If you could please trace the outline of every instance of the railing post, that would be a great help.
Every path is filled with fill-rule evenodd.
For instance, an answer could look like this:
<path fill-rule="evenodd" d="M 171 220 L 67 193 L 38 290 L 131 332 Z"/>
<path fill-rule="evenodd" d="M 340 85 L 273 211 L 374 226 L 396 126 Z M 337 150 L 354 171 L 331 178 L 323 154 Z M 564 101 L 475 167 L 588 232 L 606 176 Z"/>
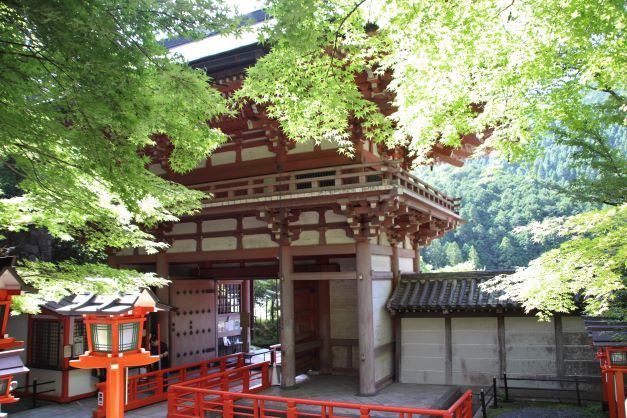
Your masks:
<path fill-rule="evenodd" d="M 370 418 L 369 410 L 367 408 L 363 407 L 361 408 L 360 409 L 360 418 Z"/>
<path fill-rule="evenodd" d="M 269 364 L 265 363 L 262 366 L 262 371 L 261 369 L 262 375 L 262 388 L 269 388 L 271 383 L 270 381 L 268 365 Z"/>
<path fill-rule="evenodd" d="M 496 376 L 493 376 L 493 404 L 494 408 L 498 408 L 498 402 L 497 397 L 498 399 L 497 386 L 497 380 Z"/>
<path fill-rule="evenodd" d="M 503 375 L 504 381 L 505 399 L 506 402 L 509 402 L 509 393 L 508 389 L 507 376 L 505 372 Z"/>
<path fill-rule="evenodd" d="M 224 372 L 221 375 L 221 390 L 226 391 L 230 390 L 229 389 L 229 384 L 228 373 Z"/>
<path fill-rule="evenodd" d="M 465 406 L 463 416 L 464 414 L 464 418 L 473 418 L 473 412 L 472 397 L 472 393 L 469 393 L 469 395 L 465 401 Z"/>
<path fill-rule="evenodd" d="M 202 404 L 203 394 L 197 391 L 194 395 L 194 403 L 195 403 L 194 407 L 195 413 L 194 417 L 199 417 L 204 416 L 204 413 L 202 413 Z"/>
<path fill-rule="evenodd" d="M 233 404 L 233 400 L 232 400 L 230 395 L 226 394 L 224 396 L 223 413 L 225 418 L 232 418 L 234 417 Z M 204 416 L 202 415 L 196 415 L 199 416 Z"/>
<path fill-rule="evenodd" d="M 285 418 L 297 418 L 296 415 L 297 410 L 296 409 L 295 402 L 291 401 L 288 401 L 287 404 L 287 417 Z"/>
<path fill-rule="evenodd" d="M 36 408 L 37 402 L 37 395 L 38 387 L 37 378 L 33 378 L 33 382 L 32 387 L 33 385 L 32 394 L 32 408 Z"/>
<path fill-rule="evenodd" d="M 582 406 L 580 390 L 578 378 L 575 374 L 574 379 L 575 377 L 575 384 L 577 400 L 577 404 L 578 406 Z"/>
<path fill-rule="evenodd" d="M 156 377 L 156 381 L 157 391 L 159 395 L 162 395 L 164 392 L 164 376 L 162 371 L 160 370 L 157 375 Z M 180 380 L 183 381 L 183 379 Z"/>
<path fill-rule="evenodd" d="M 480 394 L 481 405 L 482 413 L 483 418 L 487 418 L 487 412 L 485 398 L 485 394 L 483 389 L 481 389 Z"/>
<path fill-rule="evenodd" d="M 242 371 L 242 392 L 245 393 L 249 393 L 250 389 L 250 369 L 246 369 Z"/>

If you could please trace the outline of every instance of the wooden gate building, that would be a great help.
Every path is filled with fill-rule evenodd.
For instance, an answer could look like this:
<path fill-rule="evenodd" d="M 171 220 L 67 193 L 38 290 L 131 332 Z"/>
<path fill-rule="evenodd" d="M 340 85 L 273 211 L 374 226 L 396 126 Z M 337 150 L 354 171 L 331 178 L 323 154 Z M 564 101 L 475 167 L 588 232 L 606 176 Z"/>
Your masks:
<path fill-rule="evenodd" d="M 248 105 L 235 117 L 217 123 L 231 138 L 189 174 L 177 175 L 167 168 L 167 139 L 163 139 L 153 153 L 152 172 L 195 189 L 212 193 L 214 197 L 205 201 L 201 212 L 161 228 L 157 234 L 171 245 L 168 249 L 152 256 L 137 250 L 122 250 L 110 257 L 111 265 L 153 271 L 172 280 L 172 285 L 157 292 L 160 300 L 179 309 L 175 312 L 159 314 L 163 340 L 170 343 L 173 366 L 221 354 L 230 347 L 246 347 L 250 339 L 251 279 L 279 278 L 281 283 L 283 386 L 294 386 L 296 372 L 309 369 L 338 373 L 359 373 L 361 394 L 371 394 L 394 375 L 393 321 L 385 306 L 400 272 L 419 272 L 419 248 L 457 226 L 460 221 L 457 201 L 410 174 L 411 159 L 404 148 L 388 149 L 364 138 L 357 123 L 353 126 L 351 139 L 355 147 L 355 158 L 344 157 L 331 142 L 297 143 L 289 140 L 259 106 Z M 211 37 L 195 43 L 184 42 L 170 45 L 173 52 L 194 52 L 189 65 L 206 70 L 220 91 L 227 96 L 241 85 L 245 69 L 266 52 L 252 39 L 217 40 L 211 44 Z M 355 79 L 364 96 L 379 104 L 383 113 L 389 111 L 383 80 L 364 73 Z M 479 142 L 475 136 L 467 136 L 458 150 L 434 147 L 434 157 L 457 165 Z"/>

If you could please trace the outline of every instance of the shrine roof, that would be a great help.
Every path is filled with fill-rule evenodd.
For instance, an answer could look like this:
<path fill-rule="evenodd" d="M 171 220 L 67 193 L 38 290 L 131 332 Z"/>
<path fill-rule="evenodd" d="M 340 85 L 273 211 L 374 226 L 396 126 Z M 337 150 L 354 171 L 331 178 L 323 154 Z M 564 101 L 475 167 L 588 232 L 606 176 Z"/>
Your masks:
<path fill-rule="evenodd" d="M 169 49 L 171 53 L 179 54 L 188 62 L 192 62 L 247 46 L 257 44 L 258 40 L 258 30 L 267 18 L 267 14 L 262 10 L 258 10 L 242 15 L 242 19 L 250 24 L 252 30 L 246 31 L 239 35 L 222 35 L 216 32 L 208 33 L 206 37 L 198 40 L 194 40 L 183 38 L 168 39 L 163 41 L 164 46 Z"/>
<path fill-rule="evenodd" d="M 627 322 L 618 322 L 609 318 L 589 317 L 584 317 L 584 323 L 589 336 L 592 340 L 593 345 L 598 348 L 603 347 L 627 347 Z"/>
<path fill-rule="evenodd" d="M 480 284 L 502 274 L 513 274 L 512 270 L 500 270 L 498 271 L 478 271 L 410 274 L 402 274 L 399 283 L 387 303 L 387 309 L 393 313 L 425 312 L 448 313 L 454 311 L 462 312 L 508 310 L 521 310 L 522 308 L 520 304 L 510 299 L 502 299 L 502 292 L 487 292 L 481 289 Z"/>
<path fill-rule="evenodd" d="M 160 303 L 155 294 L 149 290 L 144 290 L 141 292 L 108 296 L 86 293 L 68 296 L 57 302 L 48 302 L 43 305 L 44 308 L 61 315 L 72 315 L 93 314 L 112 315 L 125 313 L 137 306 L 154 306 L 155 310 L 160 311 L 168 311 L 172 309 L 170 306 Z"/>

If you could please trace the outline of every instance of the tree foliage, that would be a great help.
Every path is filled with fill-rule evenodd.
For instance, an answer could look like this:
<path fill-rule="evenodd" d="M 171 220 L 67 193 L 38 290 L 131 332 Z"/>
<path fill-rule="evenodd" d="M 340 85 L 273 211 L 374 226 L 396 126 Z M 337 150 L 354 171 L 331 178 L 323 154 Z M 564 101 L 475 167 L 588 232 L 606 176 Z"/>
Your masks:
<path fill-rule="evenodd" d="M 109 247 L 144 247 L 149 253 L 165 247 L 145 230 L 163 221 L 171 221 L 198 208 L 204 195 L 158 177 L 147 169 L 151 159 L 142 151 L 154 144 L 155 135 L 167 135 L 172 146 L 167 163 L 174 172 L 187 172 L 226 139 L 223 133 L 208 126 L 207 122 L 228 112 L 224 98 L 209 86 L 207 76 L 201 71 L 192 70 L 183 60 L 171 57 L 156 36 L 200 37 L 213 30 L 238 31 L 237 21 L 230 17 L 228 7 L 220 0 L 163 2 L 159 1 L 45 1 L 19 0 L 0 2 L 0 100 L 3 110 L 0 114 L 0 164 L 18 179 L 17 183 L 4 174 L 0 188 L 0 229 L 12 233 L 41 227 L 58 239 L 75 242 L 93 252 Z M 103 283 L 119 290 L 164 283 L 139 273 L 131 280 L 129 274 L 95 264 L 75 264 L 75 269 L 68 263 L 58 266 L 26 264 L 21 271 L 26 279 L 49 290 L 53 282 L 58 296 L 70 290 L 97 289 L 104 292 Z M 118 280 L 93 282 L 89 277 L 101 277 L 105 274 Z"/>
<path fill-rule="evenodd" d="M 485 145 L 508 158 L 532 157 L 539 152 L 540 138 L 558 123 L 566 127 L 584 122 L 589 129 L 624 119 L 626 61 L 623 33 L 626 20 L 623 4 L 608 0 L 591 2 L 584 0 L 565 2 L 561 0 L 482 0 L 409 2 L 398 0 L 349 0 L 319 1 L 268 0 L 268 12 L 274 19 L 265 32 L 264 39 L 273 49 L 249 73 L 239 97 L 266 104 L 288 134 L 300 139 L 346 138 L 350 118 L 363 122 L 364 130 L 378 140 L 396 144 L 406 144 L 424 162 L 434 142 L 455 146 L 460 144 L 460 134 L 490 133 Z M 368 71 L 393 77 L 389 88 L 394 95 L 395 111 L 388 120 L 382 120 L 369 101 L 361 97 L 352 81 L 356 71 Z M 592 92 L 597 100 L 587 100 Z"/>
<path fill-rule="evenodd" d="M 157 40 L 157 33 L 174 36 L 201 36 L 205 30 L 228 30 L 233 24 L 220 1 L 168 2 L 142 1 L 46 2 L 24 0 L 0 3 L 0 100 L 4 110 L 0 115 L 0 162 L 20 178 L 21 195 L 0 199 L 0 225 L 2 229 L 17 230 L 33 226 L 46 228 L 54 236 L 66 239 L 80 237 L 93 248 L 141 246 L 153 251 L 163 246 L 138 227 L 174 219 L 199 207 L 201 194 L 162 179 L 146 169 L 150 159 L 139 152 L 154 144 L 154 134 L 167 134 L 173 146 L 168 162 L 170 168 L 178 173 L 188 171 L 226 138 L 221 132 L 208 126 L 207 122 L 227 112 L 224 98 L 208 85 L 206 74 L 191 69 L 186 63 L 168 56 L 166 48 Z"/>

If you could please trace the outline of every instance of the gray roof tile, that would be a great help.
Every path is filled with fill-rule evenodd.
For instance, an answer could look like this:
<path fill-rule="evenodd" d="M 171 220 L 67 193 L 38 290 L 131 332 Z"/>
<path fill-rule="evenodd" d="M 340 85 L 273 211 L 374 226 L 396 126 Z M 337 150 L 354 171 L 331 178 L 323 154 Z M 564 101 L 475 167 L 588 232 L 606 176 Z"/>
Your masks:
<path fill-rule="evenodd" d="M 481 271 L 438 273 L 403 274 L 387 305 L 388 310 L 393 313 L 408 312 L 474 311 L 505 310 L 521 310 L 521 305 L 510 299 L 501 299 L 501 293 L 493 293 L 482 291 L 480 284 L 501 274 L 510 274 L 514 271 L 504 270 L 502 271 Z"/>

